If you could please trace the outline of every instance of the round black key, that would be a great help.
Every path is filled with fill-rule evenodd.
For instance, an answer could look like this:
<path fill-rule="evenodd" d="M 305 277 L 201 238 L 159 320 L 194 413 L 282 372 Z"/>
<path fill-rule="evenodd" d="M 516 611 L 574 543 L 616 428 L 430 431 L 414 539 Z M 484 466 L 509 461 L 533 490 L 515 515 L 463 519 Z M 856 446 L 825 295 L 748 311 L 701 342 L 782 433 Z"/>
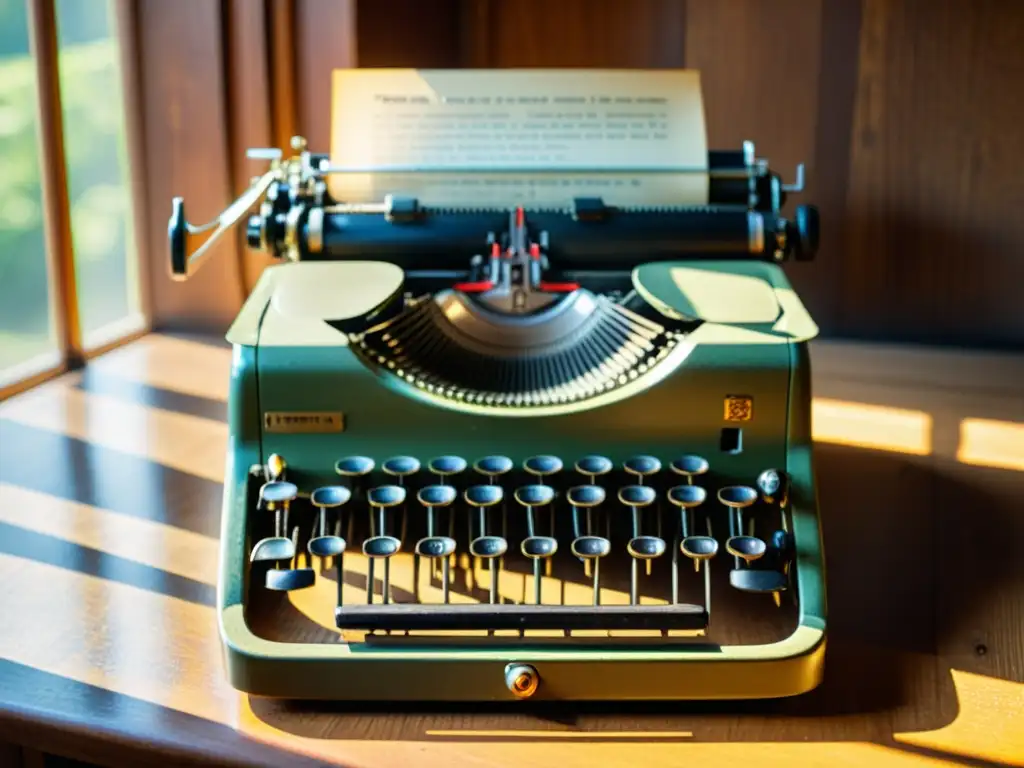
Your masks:
<path fill-rule="evenodd" d="M 773 469 L 769 469 L 762 472 L 757 478 L 756 485 L 763 495 L 768 498 L 772 498 L 779 490 L 782 484 L 782 480 L 778 471 Z"/>
<path fill-rule="evenodd" d="M 684 486 L 677 486 L 670 489 L 667 494 L 668 500 L 674 505 L 685 508 L 693 508 L 698 506 L 704 502 L 706 498 L 706 490 L 700 486 L 686 485 Z"/>
<path fill-rule="evenodd" d="M 627 551 L 632 557 L 640 559 L 653 559 L 659 557 L 665 553 L 666 549 L 666 544 L 664 540 L 655 536 L 641 536 L 632 539 L 627 546 Z"/>
<path fill-rule="evenodd" d="M 758 493 L 753 488 L 746 486 L 728 486 L 720 489 L 717 494 L 720 502 L 725 506 L 739 509 L 747 507 L 754 503 L 758 497 Z"/>
<path fill-rule="evenodd" d="M 709 468 L 709 463 L 705 458 L 695 455 L 684 455 L 673 460 L 670 465 L 673 472 L 681 475 L 690 476 L 700 475 L 706 473 Z"/>
<path fill-rule="evenodd" d="M 387 558 L 392 556 L 399 552 L 401 547 L 401 543 L 399 539 L 389 536 L 377 536 L 366 539 L 363 543 L 362 548 L 364 556 L 374 558 Z"/>
<path fill-rule="evenodd" d="M 382 470 L 386 473 L 394 476 L 405 477 L 416 473 L 420 471 L 421 465 L 418 459 L 408 456 L 395 456 L 384 461 L 382 465 Z"/>
<path fill-rule="evenodd" d="M 571 549 L 572 553 L 578 558 L 589 559 L 604 557 L 610 553 L 611 549 L 611 545 L 610 541 L 604 538 L 595 536 L 583 536 L 576 539 L 572 542 Z"/>
<path fill-rule="evenodd" d="M 618 494 L 619 502 L 627 506 L 640 507 L 649 505 L 655 501 L 656 495 L 654 489 L 649 486 L 630 485 L 624 487 L 619 490 Z"/>
<path fill-rule="evenodd" d="M 642 477 L 652 475 L 660 471 L 662 466 L 660 460 L 652 456 L 641 455 L 632 457 L 624 463 L 624 469 L 631 474 Z"/>
<path fill-rule="evenodd" d="M 541 536 L 533 536 L 525 539 L 521 545 L 521 550 L 523 555 L 531 559 L 544 558 L 552 556 L 557 552 L 558 544 L 556 538 Z"/>
<path fill-rule="evenodd" d="M 597 455 L 589 455 L 576 462 L 575 468 L 580 473 L 592 477 L 601 476 L 611 471 L 613 467 L 612 461 L 606 457 Z"/>
<path fill-rule="evenodd" d="M 594 485 L 582 485 L 571 488 L 567 494 L 567 499 L 571 505 L 584 508 L 593 507 L 599 505 L 605 501 L 606 495 L 604 488 Z"/>
<path fill-rule="evenodd" d="M 473 540 L 470 545 L 470 552 L 474 557 L 485 558 L 494 558 L 503 556 L 507 550 L 507 542 L 504 538 L 497 536 L 482 536 Z"/>
<path fill-rule="evenodd" d="M 468 465 L 465 459 L 458 456 L 449 455 L 434 458 L 429 462 L 428 467 L 429 471 L 440 476 L 449 476 L 459 474 L 466 470 Z"/>
<path fill-rule="evenodd" d="M 280 481 L 273 481 L 263 485 L 260 492 L 260 496 L 265 503 L 280 503 L 289 502 L 295 499 L 298 493 L 296 485 L 288 482 Z"/>
<path fill-rule="evenodd" d="M 514 465 L 510 458 L 503 456 L 488 456 L 478 460 L 473 467 L 481 474 L 492 477 L 504 474 L 512 470 Z"/>
<path fill-rule="evenodd" d="M 549 455 L 539 455 L 528 458 L 523 465 L 525 471 L 531 474 L 542 477 L 554 474 L 560 472 L 563 468 L 563 463 L 561 459 L 555 456 Z"/>
<path fill-rule="evenodd" d="M 457 490 L 451 486 L 443 485 L 431 485 L 423 488 L 417 493 L 417 499 L 423 506 L 434 507 L 443 507 L 449 505 L 457 498 Z"/>
<path fill-rule="evenodd" d="M 519 504 L 530 507 L 537 506 L 543 506 L 550 503 L 553 499 L 555 494 L 554 490 L 550 487 L 545 485 L 535 484 L 517 488 L 514 493 L 514 497 Z"/>
<path fill-rule="evenodd" d="M 466 489 L 464 495 L 466 502 L 472 506 L 479 507 L 487 507 L 492 506 L 503 500 L 503 490 L 501 486 L 493 485 L 476 485 Z"/>
<path fill-rule="evenodd" d="M 322 536 L 311 539 L 308 543 L 307 548 L 310 554 L 316 557 L 333 557 L 343 553 L 346 548 L 346 543 L 343 538 L 336 536 Z"/>
<path fill-rule="evenodd" d="M 340 475 L 353 477 L 364 476 L 372 472 L 375 466 L 373 459 L 363 456 L 351 456 L 343 458 L 336 462 L 335 469 L 336 473 Z"/>
<path fill-rule="evenodd" d="M 367 498 L 370 505 L 378 507 L 392 507 L 403 503 L 406 498 L 406 490 L 400 486 L 387 485 L 385 486 L 380 486 L 370 489 Z"/>
<path fill-rule="evenodd" d="M 746 592 L 761 594 L 786 591 L 788 587 L 788 578 L 783 574 L 775 571 L 744 568 L 732 570 L 730 574 L 730 583 L 734 588 Z"/>
<path fill-rule="evenodd" d="M 433 536 L 424 538 L 418 541 L 415 548 L 415 553 L 421 556 L 430 558 L 441 557 L 446 557 L 454 553 L 456 547 L 456 543 L 454 539 L 443 536 Z"/>
<path fill-rule="evenodd" d="M 758 538 L 749 536 L 735 536 L 728 539 L 726 543 L 726 548 L 729 553 L 733 555 L 749 561 L 763 556 L 766 550 L 766 546 L 765 542 Z"/>
<path fill-rule="evenodd" d="M 331 508 L 343 505 L 349 501 L 351 496 L 350 490 L 343 486 L 326 486 L 315 489 L 312 493 L 310 499 L 313 505 L 319 507 Z"/>
<path fill-rule="evenodd" d="M 692 536 L 684 539 L 680 545 L 681 552 L 686 556 L 695 559 L 708 559 L 714 557 L 718 551 L 718 544 L 717 540 L 709 536 Z"/>

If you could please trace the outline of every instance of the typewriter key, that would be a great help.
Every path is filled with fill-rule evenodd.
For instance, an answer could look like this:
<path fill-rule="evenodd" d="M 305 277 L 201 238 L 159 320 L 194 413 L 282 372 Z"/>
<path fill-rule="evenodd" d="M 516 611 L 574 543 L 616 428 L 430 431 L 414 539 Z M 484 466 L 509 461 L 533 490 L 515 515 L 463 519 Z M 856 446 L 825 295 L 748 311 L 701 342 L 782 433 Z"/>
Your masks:
<path fill-rule="evenodd" d="M 449 590 L 450 573 L 449 558 L 455 552 L 456 544 L 454 539 L 444 536 L 428 536 L 418 541 L 415 548 L 417 558 L 424 557 L 429 558 L 432 564 L 438 559 L 442 560 L 442 581 L 443 603 L 448 604 L 450 599 Z"/>
<path fill-rule="evenodd" d="M 389 603 L 389 593 L 390 559 L 401 550 L 401 541 L 393 536 L 381 535 L 367 539 L 363 542 L 362 549 L 364 556 L 368 558 L 367 583 L 367 604 L 371 604 L 373 600 L 375 581 L 374 573 L 376 559 L 384 559 L 384 573 L 382 589 L 382 601 L 385 605 Z"/>
<path fill-rule="evenodd" d="M 677 474 L 685 476 L 689 484 L 693 483 L 695 477 L 705 474 L 709 468 L 709 463 L 705 458 L 694 455 L 684 455 L 673 460 L 670 465 L 671 470 Z"/>
<path fill-rule="evenodd" d="M 396 456 L 388 459 L 383 462 L 381 468 L 385 473 L 396 477 L 400 486 L 404 485 L 404 478 L 408 477 L 415 474 L 420 471 L 421 465 L 416 458 L 408 456 Z"/>
<path fill-rule="evenodd" d="M 335 463 L 335 470 L 338 475 L 349 478 L 355 495 L 366 493 L 364 483 L 375 467 L 375 463 L 373 459 L 363 456 L 350 456 L 341 459 Z M 371 536 L 377 535 L 374 518 L 371 509 L 369 519 Z"/>
<path fill-rule="evenodd" d="M 287 529 L 287 514 L 290 504 L 297 496 L 297 488 L 294 484 L 281 481 L 273 481 L 262 485 L 259 494 L 259 501 L 266 509 L 275 513 L 274 535 L 261 540 L 254 546 L 250 556 L 250 562 L 284 561 L 292 559 L 295 555 L 295 548 L 291 539 L 282 535 Z"/>
<path fill-rule="evenodd" d="M 693 510 L 702 504 L 706 499 L 706 492 L 703 487 L 692 485 L 676 486 L 668 490 L 667 497 L 670 503 L 678 507 L 680 512 L 680 529 L 678 541 L 684 539 L 690 535 L 690 531 L 693 527 L 690 520 Z M 677 547 L 673 552 L 673 594 L 676 594 L 678 586 L 678 556 L 680 551 Z M 699 562 L 694 560 L 695 571 L 699 569 Z"/>
<path fill-rule="evenodd" d="M 742 535 L 730 537 L 726 542 L 726 550 L 735 557 L 743 560 L 747 565 L 763 556 L 765 554 L 767 547 L 764 541 L 755 537 Z"/>
<path fill-rule="evenodd" d="M 551 487 L 545 485 L 535 484 L 518 488 L 514 493 L 514 498 L 526 511 L 528 536 L 533 537 L 535 533 L 535 522 L 533 508 L 537 506 L 545 506 L 553 501 L 555 493 Z"/>
<path fill-rule="evenodd" d="M 613 467 L 612 461 L 606 457 L 597 455 L 591 455 L 582 458 L 576 462 L 575 468 L 580 474 L 589 477 L 591 484 L 596 483 L 596 477 L 605 475 L 610 472 Z"/>
<path fill-rule="evenodd" d="M 638 602 L 638 562 L 643 559 L 648 565 L 648 575 L 650 575 L 650 565 L 653 560 L 664 554 L 666 547 L 664 540 L 658 537 L 641 535 L 633 538 L 627 545 L 627 550 L 632 559 L 631 586 L 631 604 L 635 606 Z"/>
<path fill-rule="evenodd" d="M 679 546 L 682 553 L 693 560 L 695 569 L 699 571 L 701 562 L 705 560 L 704 572 L 705 610 L 710 613 L 711 590 L 710 571 L 710 561 L 718 553 L 718 542 L 712 536 L 692 536 L 684 539 Z"/>
<path fill-rule="evenodd" d="M 290 560 L 288 568 L 275 567 L 266 573 L 265 585 L 267 589 L 275 591 L 293 591 L 310 587 L 315 583 L 315 571 L 310 567 L 302 568 L 292 567 L 293 563 Z M 292 551 L 297 553 L 297 545 L 299 537 L 299 526 L 295 526 L 292 533 L 291 544 Z M 307 565 L 311 561 L 307 560 Z"/>
<path fill-rule="evenodd" d="M 348 488 L 341 486 L 325 486 L 314 490 L 310 498 L 311 503 L 319 509 L 318 535 L 308 541 L 307 548 L 310 555 L 322 558 L 338 556 L 343 552 L 347 543 L 340 537 L 327 534 L 327 509 L 340 507 L 349 501 L 351 494 Z"/>
<path fill-rule="evenodd" d="M 497 602 L 498 584 L 498 571 L 495 567 L 495 559 L 503 556 L 507 550 L 507 542 L 504 538 L 497 536 L 482 535 L 471 542 L 470 547 L 470 552 L 474 557 L 488 560 L 490 576 L 490 585 L 489 600 L 492 605 Z"/>
<path fill-rule="evenodd" d="M 364 554 L 371 558 L 379 557 L 384 559 L 384 571 L 382 599 L 384 604 L 388 604 L 389 598 L 390 558 L 400 549 L 401 543 L 399 539 L 386 535 L 386 509 L 405 503 L 406 493 L 404 487 L 389 485 L 373 487 L 367 494 L 367 500 L 371 507 L 371 519 L 372 517 L 372 508 L 376 507 L 378 511 L 379 533 L 365 542 L 363 546 Z M 369 571 L 368 584 L 368 601 L 372 600 L 372 586 L 373 559 L 371 559 L 368 566 Z M 370 554 L 367 548 L 371 542 L 376 542 L 370 547 L 374 552 L 379 550 L 380 554 Z M 391 545 L 388 541 L 396 543 L 393 551 L 387 551 Z"/>
<path fill-rule="evenodd" d="M 633 539 L 641 537 L 641 509 L 651 505 L 656 499 L 656 492 L 652 487 L 641 485 L 630 485 L 620 489 L 618 493 L 619 502 L 631 508 Z M 638 570 L 637 566 L 638 562 L 635 558 L 632 562 L 631 589 L 631 594 L 635 595 L 637 591 Z M 647 566 L 649 575 L 650 562 L 648 559 Z"/>
<path fill-rule="evenodd" d="M 777 506 L 779 513 L 779 523 L 783 531 L 788 531 L 787 508 L 789 500 L 790 481 L 788 476 L 783 470 L 769 469 L 761 473 L 757 479 L 756 484 L 763 501 L 770 506 Z"/>
<path fill-rule="evenodd" d="M 474 466 L 475 470 L 479 473 L 486 476 L 491 484 L 496 483 L 496 478 L 511 471 L 514 465 L 510 458 L 503 456 L 488 456 L 478 460 Z"/>
<path fill-rule="evenodd" d="M 555 456 L 547 455 L 539 455 L 528 458 L 524 463 L 523 467 L 526 472 L 542 479 L 560 472 L 563 468 L 563 463 L 561 459 Z"/>
<path fill-rule="evenodd" d="M 542 591 L 541 572 L 541 560 L 547 561 L 556 554 L 558 547 L 557 541 L 554 537 L 538 536 L 530 536 L 523 541 L 521 545 L 522 554 L 533 561 L 534 595 L 535 604 L 541 604 Z"/>
<path fill-rule="evenodd" d="M 436 475 L 442 482 L 449 477 L 460 474 L 466 470 L 467 466 L 466 460 L 461 457 L 455 456 L 443 456 L 432 459 L 428 464 L 428 470 Z"/>
<path fill-rule="evenodd" d="M 592 575 L 593 580 L 592 589 L 592 604 L 596 606 L 600 605 L 600 576 L 599 572 L 600 560 L 611 552 L 611 544 L 609 540 L 602 537 L 586 535 L 577 538 L 572 542 L 571 550 L 574 555 L 588 563 L 593 560 Z"/>
<path fill-rule="evenodd" d="M 422 488 L 417 494 L 417 500 L 427 509 L 427 537 L 435 537 L 435 523 L 434 510 L 438 507 L 448 507 L 454 502 L 457 496 L 457 492 L 454 487 L 446 485 L 432 485 Z M 452 522 L 454 515 L 450 512 L 449 539 L 451 536 Z M 414 567 L 418 585 L 418 561 Z M 433 570 L 436 565 L 436 560 L 431 560 Z M 433 573 L 436 575 L 436 568 Z"/>
<path fill-rule="evenodd" d="M 752 505 L 758 498 L 757 491 L 747 486 L 728 486 L 720 489 L 717 494 L 719 501 L 729 509 L 729 528 L 731 536 L 743 535 L 743 510 Z"/>
<path fill-rule="evenodd" d="M 645 477 L 649 477 L 659 472 L 662 467 L 660 460 L 652 456 L 641 455 L 632 457 L 624 463 L 624 468 L 626 472 L 637 477 L 637 483 L 642 485 Z"/>
<path fill-rule="evenodd" d="M 573 539 L 578 539 L 584 535 L 589 536 L 594 533 L 592 510 L 606 500 L 606 493 L 603 487 L 595 485 L 579 485 L 568 490 L 567 499 L 572 508 Z M 585 575 L 590 576 L 590 558 L 578 557 L 585 565 Z M 579 511 L 582 509 L 586 512 L 586 521 L 585 534 L 581 524 Z"/>

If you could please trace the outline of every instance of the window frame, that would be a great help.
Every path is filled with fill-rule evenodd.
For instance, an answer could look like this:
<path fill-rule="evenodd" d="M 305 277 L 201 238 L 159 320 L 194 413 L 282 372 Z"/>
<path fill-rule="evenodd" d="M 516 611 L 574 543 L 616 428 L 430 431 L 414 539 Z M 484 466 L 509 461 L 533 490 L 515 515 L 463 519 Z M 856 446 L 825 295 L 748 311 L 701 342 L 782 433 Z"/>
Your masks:
<path fill-rule="evenodd" d="M 132 245 L 138 283 L 139 311 L 100 329 L 86 345 L 80 320 L 70 210 L 60 76 L 56 0 L 26 0 L 29 46 L 36 77 L 37 144 L 40 164 L 45 252 L 51 321 L 57 343 L 56 350 L 33 358 L 15 369 L 20 375 L 8 381 L 0 380 L 0 401 L 83 366 L 88 360 L 139 338 L 151 330 L 149 263 L 146 252 L 147 236 L 145 213 L 145 174 L 136 25 L 135 7 L 132 0 L 111 0 L 110 5 L 118 48 L 128 160 L 128 168 L 134 236 Z"/>

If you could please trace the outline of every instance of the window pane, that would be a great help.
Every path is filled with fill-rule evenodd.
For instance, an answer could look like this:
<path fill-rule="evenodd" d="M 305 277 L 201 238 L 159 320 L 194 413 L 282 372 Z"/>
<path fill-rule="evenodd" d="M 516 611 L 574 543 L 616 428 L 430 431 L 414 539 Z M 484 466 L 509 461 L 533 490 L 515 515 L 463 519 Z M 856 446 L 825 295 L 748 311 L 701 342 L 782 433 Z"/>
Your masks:
<path fill-rule="evenodd" d="M 105 0 L 58 0 L 56 4 L 60 78 L 66 157 L 79 309 L 84 344 L 87 348 L 105 341 L 112 324 L 138 317 L 139 307 L 137 268 L 132 227 L 131 190 L 127 162 L 125 115 L 116 21 L 112 5 Z"/>
<path fill-rule="evenodd" d="M 29 48 L 26 3 L 21 0 L 0 0 L 0 164 L 3 168 L 0 186 L 0 386 L 31 375 L 55 364 L 57 360 L 47 359 L 56 352 L 57 344 L 52 317 L 44 235 L 41 172 L 37 131 L 37 93 L 34 63 Z"/>

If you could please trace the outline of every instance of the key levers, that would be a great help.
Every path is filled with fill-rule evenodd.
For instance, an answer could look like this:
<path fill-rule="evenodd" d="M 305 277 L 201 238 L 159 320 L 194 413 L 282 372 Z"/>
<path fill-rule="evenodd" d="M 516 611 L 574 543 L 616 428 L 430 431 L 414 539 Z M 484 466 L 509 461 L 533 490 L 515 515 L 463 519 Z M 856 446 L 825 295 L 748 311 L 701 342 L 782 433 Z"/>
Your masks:
<path fill-rule="evenodd" d="M 808 341 L 817 331 L 778 263 L 815 255 L 817 213 L 803 206 L 790 222 L 781 213 L 788 189 L 747 144 L 743 151 L 710 153 L 711 205 L 697 209 L 622 210 L 599 200 L 573 200 L 563 208 L 441 209 L 394 197 L 375 205 L 348 205 L 328 199 L 324 177 L 335 170 L 297 141 L 291 159 L 268 153 L 273 166 L 223 217 L 205 227 L 190 226 L 177 199 L 169 228 L 173 272 L 184 278 L 200 263 L 212 241 L 250 211 L 249 240 L 284 262 L 265 271 L 227 336 L 234 347 L 218 608 L 230 679 L 239 690 L 270 697 L 357 700 L 659 699 L 766 698 L 801 694 L 821 680 L 825 642 L 824 568 L 811 452 Z M 189 240 L 216 230 L 197 250 Z"/>

